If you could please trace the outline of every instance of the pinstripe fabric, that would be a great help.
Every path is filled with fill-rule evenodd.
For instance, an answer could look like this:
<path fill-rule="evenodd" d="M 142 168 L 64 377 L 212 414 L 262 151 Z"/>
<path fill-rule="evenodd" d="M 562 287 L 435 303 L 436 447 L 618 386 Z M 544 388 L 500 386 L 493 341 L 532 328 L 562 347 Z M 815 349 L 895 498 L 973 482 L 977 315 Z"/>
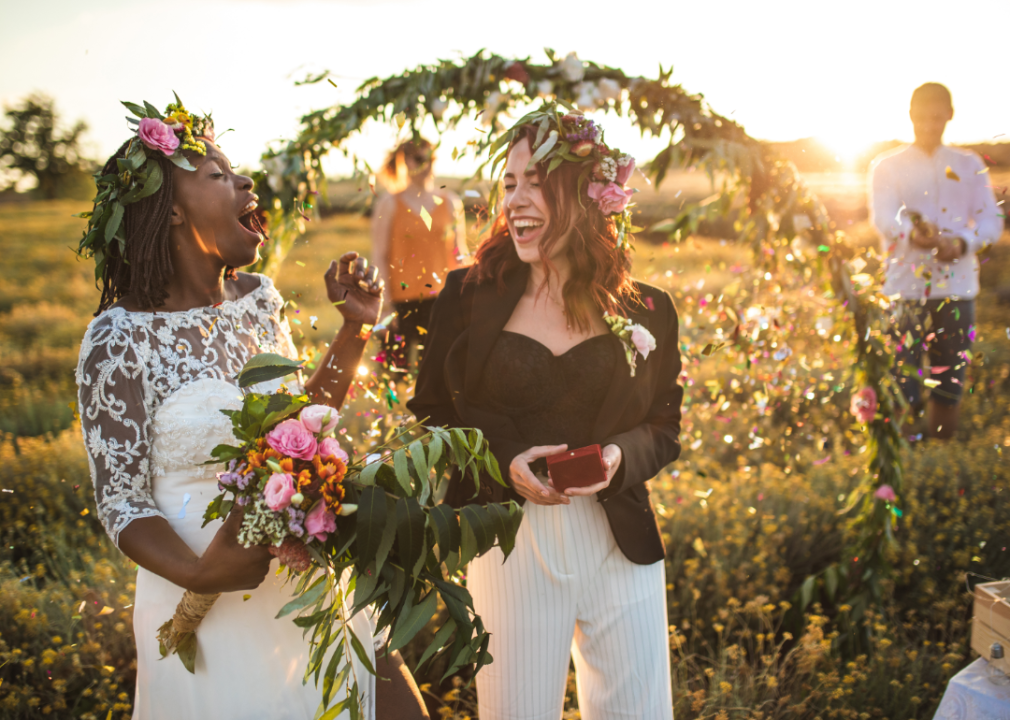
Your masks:
<path fill-rule="evenodd" d="M 491 636 L 489 649 L 495 661 L 476 676 L 480 720 L 558 720 L 562 714 L 569 657 L 574 659 L 578 681 L 579 707 L 584 720 L 669 720 L 673 718 L 665 589 L 665 564 L 638 565 L 628 561 L 617 546 L 604 511 L 595 497 L 574 497 L 569 506 L 541 506 L 527 503 L 514 550 L 506 563 L 498 547 L 470 563 L 467 584 L 478 612 Z"/>

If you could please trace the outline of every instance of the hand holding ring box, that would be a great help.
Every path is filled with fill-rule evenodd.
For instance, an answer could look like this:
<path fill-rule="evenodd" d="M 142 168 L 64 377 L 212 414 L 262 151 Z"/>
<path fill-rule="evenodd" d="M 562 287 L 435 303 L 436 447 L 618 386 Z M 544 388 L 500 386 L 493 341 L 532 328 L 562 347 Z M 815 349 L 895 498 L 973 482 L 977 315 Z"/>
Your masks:
<path fill-rule="evenodd" d="M 548 472 L 555 490 L 560 493 L 564 493 L 566 489 L 574 487 L 586 487 L 606 481 L 606 472 L 602 458 L 601 445 L 595 444 L 589 446 L 567 451 L 546 457 Z"/>

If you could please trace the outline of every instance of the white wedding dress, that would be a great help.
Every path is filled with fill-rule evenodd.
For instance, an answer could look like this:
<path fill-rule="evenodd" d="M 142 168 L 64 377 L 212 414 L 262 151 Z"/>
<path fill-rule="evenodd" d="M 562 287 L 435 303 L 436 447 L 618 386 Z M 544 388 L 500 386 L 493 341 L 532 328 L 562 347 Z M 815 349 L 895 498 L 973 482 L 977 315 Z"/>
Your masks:
<path fill-rule="evenodd" d="M 95 488 L 99 516 L 113 541 L 133 519 L 163 516 L 194 553 L 202 554 L 221 525 L 218 520 L 202 528 L 204 509 L 219 492 L 215 475 L 223 466 L 203 465 L 215 445 L 234 442 L 230 420 L 218 410 L 240 408 L 243 395 L 233 379 L 250 356 L 265 351 L 295 357 L 287 321 L 281 318 L 282 299 L 268 278 L 262 276 L 260 287 L 243 298 L 211 307 L 171 313 L 133 313 L 114 307 L 91 322 L 83 342 L 77 374 L 83 430 Z M 197 630 L 198 650 L 195 675 L 188 672 L 177 657 L 160 658 L 157 630 L 172 615 L 185 590 L 148 570 L 138 570 L 133 622 L 137 647 L 137 681 L 133 717 L 137 720 L 208 718 L 219 720 L 254 718 L 309 720 L 315 716 L 322 698 L 312 679 L 302 683 L 310 652 L 308 641 L 289 617 L 274 619 L 294 590 L 275 560 L 265 581 L 255 591 L 223 593 Z M 364 699 L 364 718 L 374 718 L 374 679 L 352 654 L 353 670 Z M 350 623 L 374 663 L 371 618 L 360 612 Z M 339 689 L 333 703 L 345 696 Z"/>

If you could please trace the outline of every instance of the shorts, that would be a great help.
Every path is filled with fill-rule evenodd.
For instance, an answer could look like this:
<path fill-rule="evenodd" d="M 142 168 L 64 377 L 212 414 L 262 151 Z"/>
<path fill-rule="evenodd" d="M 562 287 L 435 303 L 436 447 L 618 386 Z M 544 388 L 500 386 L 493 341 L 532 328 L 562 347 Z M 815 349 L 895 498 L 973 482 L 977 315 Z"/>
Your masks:
<path fill-rule="evenodd" d="M 898 301 L 892 320 L 892 336 L 897 344 L 896 358 L 899 366 L 896 370 L 898 381 L 907 400 L 913 408 L 921 408 L 923 402 L 920 377 L 930 372 L 921 369 L 923 352 L 928 352 L 932 373 L 927 377 L 940 383 L 931 388 L 930 400 L 946 405 L 957 405 L 961 398 L 968 360 L 966 353 L 970 348 L 974 337 L 975 300 L 953 300 L 942 298 L 927 300 L 923 303 L 915 301 Z M 901 365 L 910 366 L 915 375 L 908 375 L 901 371 Z"/>

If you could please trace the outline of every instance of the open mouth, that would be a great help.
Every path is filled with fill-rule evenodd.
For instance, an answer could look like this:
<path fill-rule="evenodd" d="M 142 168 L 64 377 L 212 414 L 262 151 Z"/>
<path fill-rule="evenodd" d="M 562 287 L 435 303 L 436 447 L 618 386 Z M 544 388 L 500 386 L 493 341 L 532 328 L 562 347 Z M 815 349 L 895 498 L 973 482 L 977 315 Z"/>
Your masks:
<path fill-rule="evenodd" d="M 265 228 L 266 220 L 265 214 L 259 207 L 256 199 L 253 199 L 244 207 L 238 219 L 239 223 L 245 231 L 255 236 L 259 240 L 263 240 L 268 238 Z"/>
<path fill-rule="evenodd" d="M 540 231 L 545 224 L 543 221 L 530 219 L 518 219 L 513 221 L 516 233 L 519 239 L 530 239 Z"/>

